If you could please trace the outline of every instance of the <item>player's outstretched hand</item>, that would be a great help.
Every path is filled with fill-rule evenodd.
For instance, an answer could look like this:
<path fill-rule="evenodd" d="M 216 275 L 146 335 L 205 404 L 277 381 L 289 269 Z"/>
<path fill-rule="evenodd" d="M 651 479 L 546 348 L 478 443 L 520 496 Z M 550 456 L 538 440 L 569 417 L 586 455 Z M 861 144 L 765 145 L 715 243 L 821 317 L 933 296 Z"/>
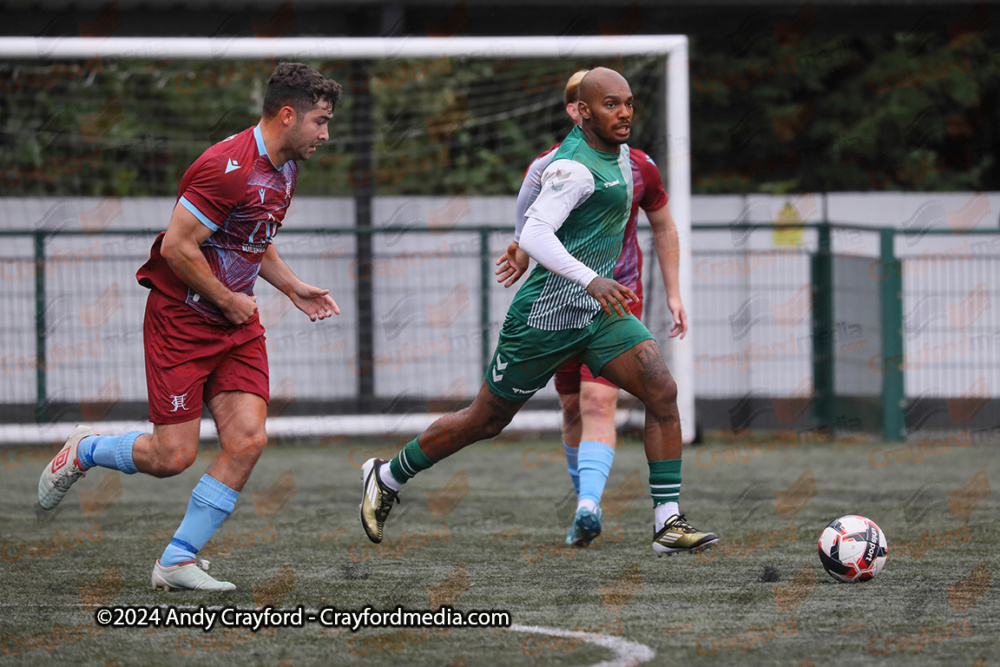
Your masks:
<path fill-rule="evenodd" d="M 591 281 L 586 288 L 588 293 L 598 301 L 604 311 L 609 315 L 617 314 L 623 318 L 631 312 L 625 302 L 639 302 L 638 298 L 632 290 L 612 280 L 598 276 Z"/>
<path fill-rule="evenodd" d="M 245 294 L 241 292 L 231 292 L 232 297 L 228 303 L 220 306 L 220 309 L 228 320 L 236 325 L 241 325 L 250 320 L 257 311 L 256 297 Z"/>
<path fill-rule="evenodd" d="M 311 321 L 321 320 L 336 314 L 340 315 L 340 310 L 333 298 L 329 296 L 329 290 L 316 287 L 300 282 L 293 290 L 290 297 L 296 307 L 308 316 Z"/>
<path fill-rule="evenodd" d="M 527 253 L 520 249 L 518 242 L 512 241 L 508 247 L 506 252 L 497 259 L 496 265 L 501 267 L 495 272 L 498 277 L 496 282 L 505 282 L 504 287 L 509 287 L 515 283 L 527 271 L 530 261 Z"/>
<path fill-rule="evenodd" d="M 674 325 L 667 337 L 671 338 L 679 336 L 683 341 L 688 329 L 688 321 L 685 309 L 679 297 L 675 298 L 668 298 L 668 307 L 672 315 L 674 321 Z"/>

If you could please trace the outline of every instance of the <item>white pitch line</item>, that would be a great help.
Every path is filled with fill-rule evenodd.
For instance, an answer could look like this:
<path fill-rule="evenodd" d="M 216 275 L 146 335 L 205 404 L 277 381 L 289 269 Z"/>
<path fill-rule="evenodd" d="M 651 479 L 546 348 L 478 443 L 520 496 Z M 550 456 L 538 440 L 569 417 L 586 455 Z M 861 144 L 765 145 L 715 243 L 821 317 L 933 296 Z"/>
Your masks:
<path fill-rule="evenodd" d="M 590 667 L 625 667 L 648 662 L 655 657 L 655 652 L 651 647 L 619 637 L 586 632 L 565 630 L 535 626 L 525 626 L 518 624 L 512 624 L 508 629 L 512 631 L 579 639 L 583 641 L 609 649 L 615 654 L 615 660 L 598 663 Z"/>

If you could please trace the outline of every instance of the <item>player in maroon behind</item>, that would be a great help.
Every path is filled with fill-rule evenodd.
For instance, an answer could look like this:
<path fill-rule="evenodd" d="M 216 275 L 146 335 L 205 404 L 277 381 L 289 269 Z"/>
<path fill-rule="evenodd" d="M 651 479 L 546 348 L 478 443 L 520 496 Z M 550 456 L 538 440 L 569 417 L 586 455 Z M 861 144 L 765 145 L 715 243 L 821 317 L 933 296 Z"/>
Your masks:
<path fill-rule="evenodd" d="M 314 322 L 340 313 L 328 291 L 300 281 L 279 256 L 272 240 L 281 226 L 295 188 L 298 160 L 306 160 L 328 136 L 328 123 L 340 99 L 343 87 L 301 63 L 280 63 L 268 82 L 260 123 L 209 148 L 184 174 L 169 225 L 155 240 L 148 260 L 137 272 L 138 283 L 150 289 L 144 319 L 145 362 L 152 433 L 132 432 L 119 436 L 98 437 L 89 427 L 78 426 L 64 447 L 43 472 L 39 484 L 39 504 L 45 509 L 55 508 L 75 481 L 93 466 L 160 477 L 178 475 L 194 463 L 198 447 L 202 406 L 207 405 L 218 429 L 221 451 L 194 489 L 182 523 L 152 570 L 153 589 L 233 590 L 234 584 L 216 580 L 198 567 L 196 556 L 231 512 L 267 441 L 265 426 L 269 388 L 267 353 L 253 289 L 258 275 L 279 289 Z"/>

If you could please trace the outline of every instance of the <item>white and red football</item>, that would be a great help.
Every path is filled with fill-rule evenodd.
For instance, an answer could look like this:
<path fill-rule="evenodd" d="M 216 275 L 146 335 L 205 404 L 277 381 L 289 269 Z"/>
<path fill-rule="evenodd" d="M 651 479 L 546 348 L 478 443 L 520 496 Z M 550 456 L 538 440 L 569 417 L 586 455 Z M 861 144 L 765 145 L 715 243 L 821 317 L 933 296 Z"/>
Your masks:
<path fill-rule="evenodd" d="M 882 570 L 888 553 L 886 537 L 877 524 L 866 517 L 855 515 L 845 515 L 835 520 L 826 526 L 819 539 L 818 548 L 820 560 L 827 572 L 838 581 L 850 583 L 871 580 Z"/>

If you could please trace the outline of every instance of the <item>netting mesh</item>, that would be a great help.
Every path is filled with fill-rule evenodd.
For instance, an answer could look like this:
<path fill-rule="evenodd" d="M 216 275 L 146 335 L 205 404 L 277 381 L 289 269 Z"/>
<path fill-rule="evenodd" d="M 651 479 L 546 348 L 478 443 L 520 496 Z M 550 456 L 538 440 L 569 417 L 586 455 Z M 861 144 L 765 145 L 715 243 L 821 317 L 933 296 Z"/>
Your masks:
<path fill-rule="evenodd" d="M 330 125 L 330 141 L 300 167 L 296 196 L 275 246 L 302 280 L 331 289 L 343 312 L 331 321 L 311 324 L 271 287 L 258 280 L 256 292 L 268 339 L 273 414 L 402 413 L 440 410 L 475 394 L 513 293 L 493 284 L 493 262 L 510 241 L 515 196 L 529 161 L 565 136 L 571 125 L 562 105 L 565 80 L 578 69 L 603 64 L 625 73 L 637 98 L 631 144 L 657 156 L 661 152 L 664 56 L 573 59 L 490 60 L 441 56 L 423 60 L 304 60 L 344 86 L 344 97 Z M 145 258 L 154 235 L 138 231 L 165 229 L 183 172 L 209 146 L 258 122 L 267 81 L 276 61 L 131 60 L 98 57 L 71 61 L 10 61 L 0 64 L 0 148 L 3 152 L 1 227 L 30 233 L 5 236 L 0 252 L 4 278 L 0 300 L 9 316 L 1 324 L 6 372 L 0 376 L 0 421 L 141 418 L 146 395 L 141 341 L 145 293 L 133 276 Z M 372 232 L 354 233 L 362 188 L 370 199 Z M 495 232 L 467 227 L 493 225 Z"/>
<path fill-rule="evenodd" d="M 620 71 L 629 79 L 637 99 L 631 144 L 659 155 L 663 57 L 576 60 L 492 60 L 446 57 L 426 60 L 330 60 L 305 62 L 344 85 L 345 94 L 330 126 L 330 140 L 299 173 L 298 195 L 350 195 L 361 185 L 372 184 L 377 194 L 444 194 L 463 190 L 480 195 L 516 193 L 525 167 L 535 155 L 561 139 L 571 126 L 561 106 L 564 82 L 575 70 L 603 63 Z M 257 122 L 267 81 L 276 61 L 142 61 L 97 58 L 72 61 L 10 61 L 0 64 L 0 147 L 5 155 L 2 179 L 4 195 L 174 196 L 184 170 L 210 145 Z M 355 163 L 356 150 L 368 146 L 373 154 L 370 166 Z M 370 114 L 354 114 L 358 104 L 370 105 Z"/>

